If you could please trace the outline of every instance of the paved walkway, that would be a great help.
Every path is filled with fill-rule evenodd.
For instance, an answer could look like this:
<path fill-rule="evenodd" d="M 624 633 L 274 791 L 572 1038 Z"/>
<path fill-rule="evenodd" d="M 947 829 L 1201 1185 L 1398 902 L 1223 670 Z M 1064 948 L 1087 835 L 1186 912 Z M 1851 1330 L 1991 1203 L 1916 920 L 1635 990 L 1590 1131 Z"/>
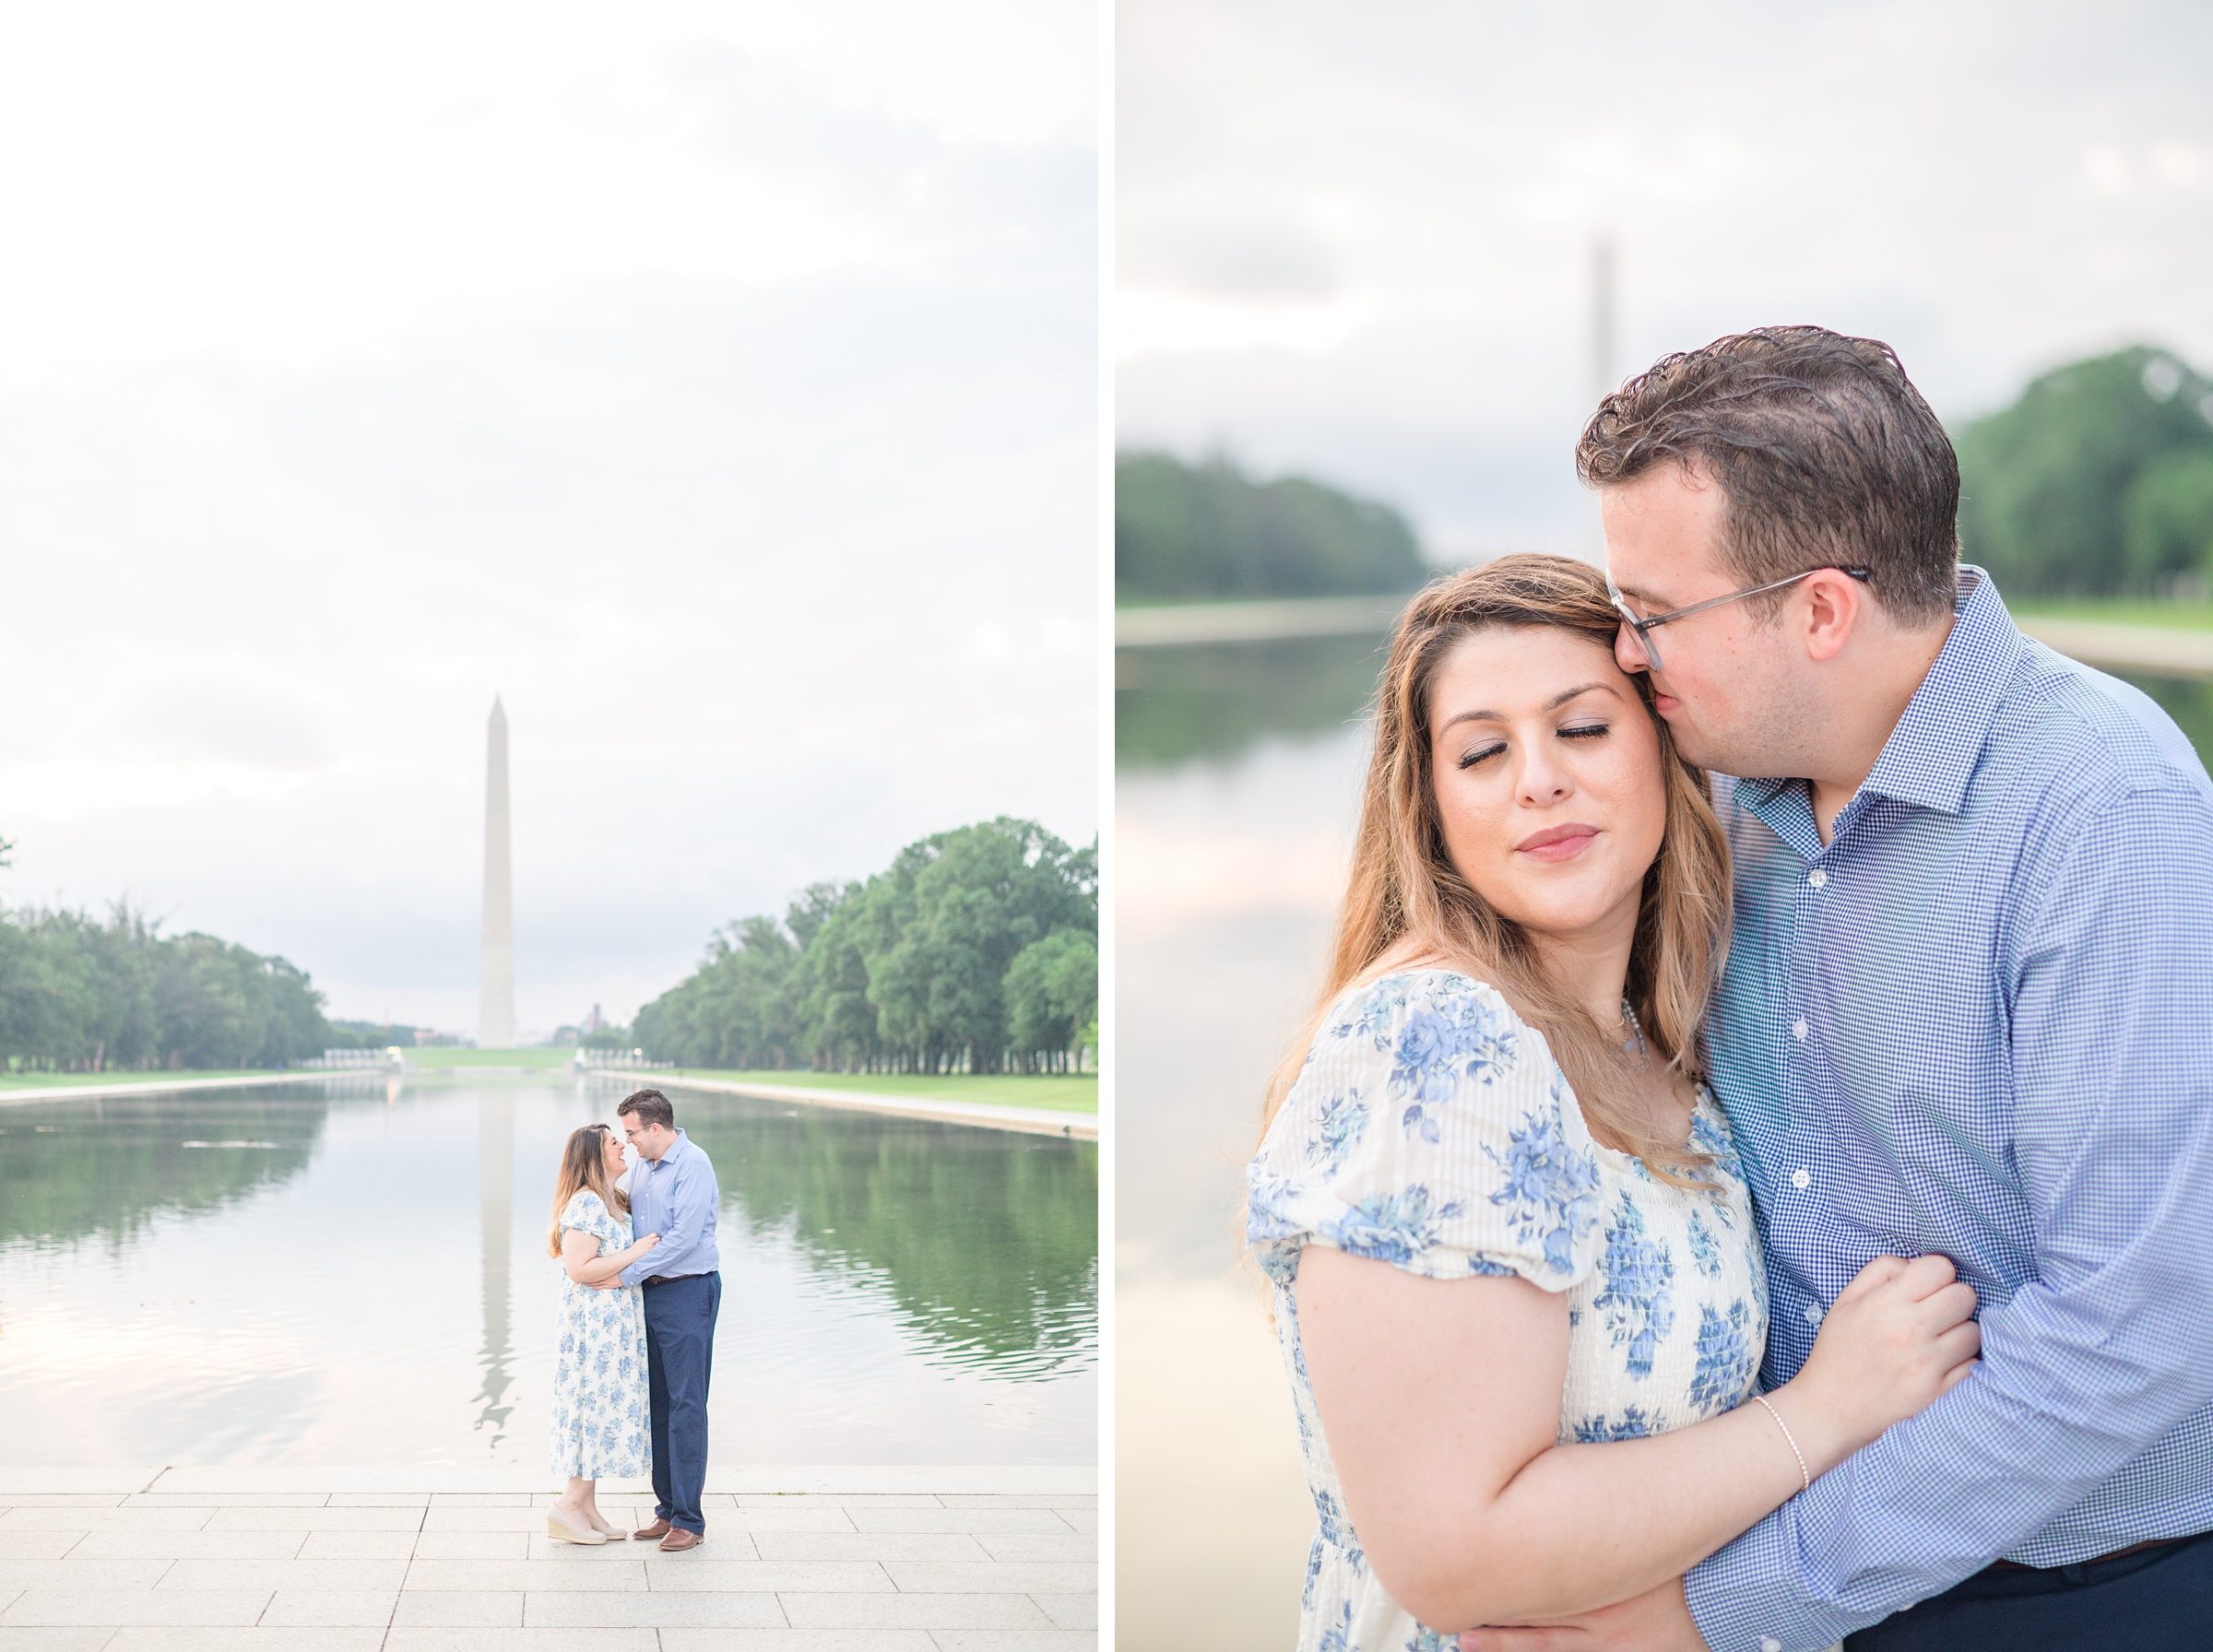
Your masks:
<path fill-rule="evenodd" d="M 718 1469 L 709 1476 L 706 1543 L 680 1556 L 632 1541 L 582 1549 L 546 1538 L 543 1479 L 509 1470 L 290 1469 L 0 1469 L 0 1650 L 150 1652 L 172 1648 L 334 1652 L 1093 1652 L 1097 1593 L 1095 1473 L 1087 1468 Z M 602 1487 L 601 1509 L 617 1525 L 651 1518 L 650 1497 Z"/>
<path fill-rule="evenodd" d="M 595 1068 L 595 1076 L 619 1077 L 670 1088 L 684 1088 L 831 1107 L 917 1117 L 976 1127 L 1098 1140 L 1099 1127 L 1097 1114 L 958 1102 L 943 1099 L 735 1080 L 687 1078 L 676 1073 L 638 1073 Z"/>

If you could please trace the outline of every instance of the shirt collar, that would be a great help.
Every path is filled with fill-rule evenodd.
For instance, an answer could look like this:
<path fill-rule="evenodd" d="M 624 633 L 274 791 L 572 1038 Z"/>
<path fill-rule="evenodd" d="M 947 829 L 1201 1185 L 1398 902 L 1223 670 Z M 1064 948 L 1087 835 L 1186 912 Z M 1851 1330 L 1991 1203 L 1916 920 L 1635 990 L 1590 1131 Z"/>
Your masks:
<path fill-rule="evenodd" d="M 650 1162 L 655 1171 L 663 1165 L 671 1165 L 689 1150 L 688 1139 L 684 1131 L 680 1128 L 675 1132 L 677 1139 L 658 1160 Z"/>
<path fill-rule="evenodd" d="M 1988 574 L 1977 566 L 1962 565 L 1953 626 L 1942 649 L 1884 746 L 1878 759 L 1838 823 L 1857 811 L 1859 797 L 1870 795 L 1957 815 L 2006 688 L 2027 645 Z M 1808 857 L 1820 854 L 1804 781 L 1786 778 L 1738 782 L 1743 804 Z"/>
<path fill-rule="evenodd" d="M 1969 565 L 1960 571 L 1961 595 L 1949 637 L 1888 740 L 1860 791 L 1949 814 L 1958 814 L 2005 691 L 2027 645 L 1987 573 Z"/>

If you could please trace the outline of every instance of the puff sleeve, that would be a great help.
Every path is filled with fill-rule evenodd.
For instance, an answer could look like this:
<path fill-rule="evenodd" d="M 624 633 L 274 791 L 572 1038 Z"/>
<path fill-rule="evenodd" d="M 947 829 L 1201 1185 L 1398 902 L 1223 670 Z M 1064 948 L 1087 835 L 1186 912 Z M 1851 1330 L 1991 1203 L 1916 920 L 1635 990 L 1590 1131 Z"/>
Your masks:
<path fill-rule="evenodd" d="M 1288 1284 L 1305 1245 L 1318 1244 L 1438 1279 L 1514 1274 L 1552 1292 L 1567 1292 L 1591 1274 L 1602 1245 L 1598 1159 L 1572 1094 L 1541 1035 L 1524 1024 L 1492 986 L 1454 972 L 1427 971 L 1391 975 L 1348 991 L 1327 1012 L 1300 1074 L 1248 1169 L 1248 1237 L 1272 1278 Z"/>
<path fill-rule="evenodd" d="M 570 1198 L 560 1215 L 558 1225 L 562 1230 L 575 1229 L 599 1240 L 603 1250 L 611 1232 L 611 1218 L 600 1198 L 589 1188 L 581 1188 Z"/>

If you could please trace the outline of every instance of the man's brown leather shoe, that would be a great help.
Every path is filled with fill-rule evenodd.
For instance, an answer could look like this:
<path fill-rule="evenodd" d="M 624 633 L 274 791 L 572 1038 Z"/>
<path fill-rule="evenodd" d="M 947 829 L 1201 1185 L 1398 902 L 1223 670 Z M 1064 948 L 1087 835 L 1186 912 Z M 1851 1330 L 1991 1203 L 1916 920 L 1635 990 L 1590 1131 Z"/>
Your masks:
<path fill-rule="evenodd" d="M 669 1521 L 657 1517 L 650 1525 L 633 1533 L 633 1540 L 656 1540 L 666 1537 L 672 1529 Z"/>
<path fill-rule="evenodd" d="M 658 1545 L 660 1551 L 667 1552 L 679 1552 L 688 1551 L 699 1545 L 704 1540 L 702 1536 L 683 1528 L 671 1528 Z"/>

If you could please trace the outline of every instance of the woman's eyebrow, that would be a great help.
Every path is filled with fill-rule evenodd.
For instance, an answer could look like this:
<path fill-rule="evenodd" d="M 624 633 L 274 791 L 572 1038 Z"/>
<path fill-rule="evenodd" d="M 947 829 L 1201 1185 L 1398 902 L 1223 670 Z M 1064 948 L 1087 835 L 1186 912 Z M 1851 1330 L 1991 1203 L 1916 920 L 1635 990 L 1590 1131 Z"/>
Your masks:
<path fill-rule="evenodd" d="M 1613 694 L 1617 692 L 1613 686 L 1604 681 L 1593 681 L 1564 691 L 1547 702 L 1544 710 L 1553 710 L 1583 694 L 1595 690 L 1604 691 Z"/>

